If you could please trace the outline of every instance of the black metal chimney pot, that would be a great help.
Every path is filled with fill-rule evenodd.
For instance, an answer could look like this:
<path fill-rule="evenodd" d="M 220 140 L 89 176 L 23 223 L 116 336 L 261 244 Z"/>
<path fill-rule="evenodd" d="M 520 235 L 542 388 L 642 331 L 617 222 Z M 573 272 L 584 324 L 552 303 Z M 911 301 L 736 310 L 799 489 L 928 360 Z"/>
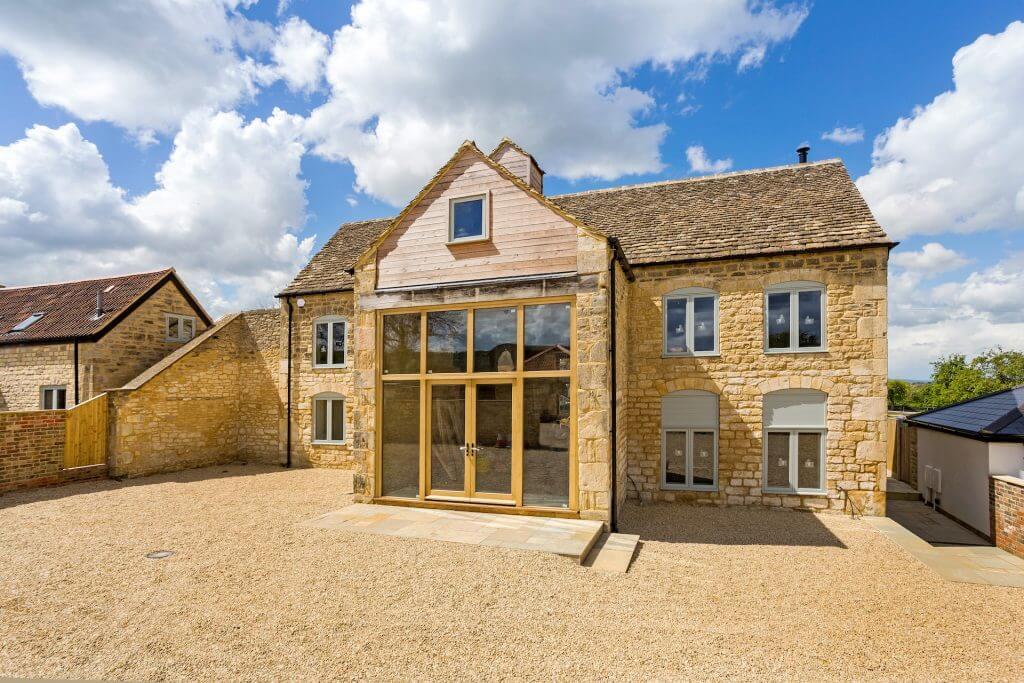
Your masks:
<path fill-rule="evenodd" d="M 807 163 L 808 159 L 808 153 L 811 148 L 807 145 L 803 145 L 797 148 L 798 159 L 799 163 Z"/>

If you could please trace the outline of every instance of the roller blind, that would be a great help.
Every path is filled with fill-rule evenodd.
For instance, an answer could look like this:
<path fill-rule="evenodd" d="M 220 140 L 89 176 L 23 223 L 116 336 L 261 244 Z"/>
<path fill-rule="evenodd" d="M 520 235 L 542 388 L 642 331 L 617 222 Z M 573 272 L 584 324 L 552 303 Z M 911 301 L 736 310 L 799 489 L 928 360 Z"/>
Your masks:
<path fill-rule="evenodd" d="M 700 391 L 679 391 L 664 396 L 662 400 L 662 427 L 666 429 L 679 428 L 718 428 L 718 396 L 712 393 Z"/>
<path fill-rule="evenodd" d="M 824 428 L 826 420 L 826 394 L 812 390 L 781 390 L 764 395 L 764 423 L 766 427 L 797 427 Z"/>

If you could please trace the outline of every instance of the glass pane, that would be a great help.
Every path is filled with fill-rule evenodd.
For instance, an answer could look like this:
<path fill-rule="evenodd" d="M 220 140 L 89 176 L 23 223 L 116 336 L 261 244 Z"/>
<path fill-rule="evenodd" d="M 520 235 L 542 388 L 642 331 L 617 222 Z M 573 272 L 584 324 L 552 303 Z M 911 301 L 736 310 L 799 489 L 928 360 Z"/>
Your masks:
<path fill-rule="evenodd" d="M 687 299 L 668 299 L 666 303 L 666 353 L 685 353 L 689 351 L 686 342 L 686 315 Z"/>
<path fill-rule="evenodd" d="M 54 407 L 57 409 L 66 409 L 66 389 L 57 389 L 55 392 L 55 403 Z"/>
<path fill-rule="evenodd" d="M 329 325 L 326 323 L 317 323 L 316 327 L 315 352 L 315 365 L 326 365 L 328 362 L 328 341 Z"/>
<path fill-rule="evenodd" d="M 821 441 L 822 435 L 818 433 L 808 433 L 800 432 L 798 436 L 798 487 L 802 489 L 818 489 L 822 488 L 821 449 Z"/>
<path fill-rule="evenodd" d="M 477 384 L 476 389 L 476 444 L 478 449 L 475 456 L 476 490 L 481 492 L 511 494 L 512 446 L 512 384 Z"/>
<path fill-rule="evenodd" d="M 327 400 L 314 400 L 314 440 L 319 441 L 323 441 L 327 439 Z"/>
<path fill-rule="evenodd" d="M 430 457 L 430 487 L 434 490 L 461 491 L 465 490 L 465 415 L 466 408 L 465 385 L 436 385 L 431 388 Z"/>
<path fill-rule="evenodd" d="M 420 367 L 420 313 L 389 315 L 383 317 L 383 374 L 412 374 L 419 373 Z"/>
<path fill-rule="evenodd" d="M 821 323 L 821 291 L 816 291 L 798 292 L 799 334 L 799 347 L 818 347 L 822 346 Z"/>
<path fill-rule="evenodd" d="M 427 372 L 467 372 L 467 310 L 443 311 L 431 312 L 427 314 L 428 341 L 427 346 Z"/>
<path fill-rule="evenodd" d="M 693 434 L 693 485 L 698 486 L 713 486 L 715 482 L 714 452 L 715 446 L 715 433 L 696 431 Z"/>
<path fill-rule="evenodd" d="M 529 371 L 556 370 L 568 370 L 570 361 L 570 304 L 544 304 L 524 307 L 524 370 Z"/>
<path fill-rule="evenodd" d="M 693 345 L 695 351 L 713 351 L 715 347 L 715 297 L 698 297 L 694 300 L 694 334 Z"/>
<path fill-rule="evenodd" d="M 481 198 L 477 199 L 454 202 L 452 206 L 453 215 L 452 236 L 454 240 L 482 236 L 484 232 L 484 222 L 483 218 L 484 202 Z"/>
<path fill-rule="evenodd" d="M 381 455 L 381 491 L 384 496 L 414 498 L 418 496 L 419 484 L 420 387 L 417 381 L 384 382 L 382 392 Z"/>
<path fill-rule="evenodd" d="M 509 372 L 515 370 L 517 317 L 515 308 L 488 308 L 474 310 L 474 372 Z"/>
<path fill-rule="evenodd" d="M 679 485 L 687 485 L 686 466 L 686 432 L 666 432 L 665 437 L 665 456 L 666 460 L 665 473 L 666 484 Z"/>
<path fill-rule="evenodd" d="M 331 412 L 331 440 L 338 441 L 342 441 L 344 437 L 344 400 L 334 400 L 330 402 Z"/>
<path fill-rule="evenodd" d="M 344 364 L 345 360 L 345 351 L 344 347 L 345 339 L 345 322 L 336 322 L 332 324 L 332 354 L 331 363 L 338 365 Z"/>
<path fill-rule="evenodd" d="M 167 337 L 170 339 L 179 339 L 179 320 L 175 317 L 171 317 L 167 319 Z"/>
<path fill-rule="evenodd" d="M 569 497 L 569 466 L 570 402 L 568 378 L 525 379 L 523 388 L 523 503 L 528 506 L 568 507 Z"/>
<path fill-rule="evenodd" d="M 182 323 L 184 335 L 183 339 L 192 339 L 193 335 L 193 321 L 190 317 L 182 320 Z"/>
<path fill-rule="evenodd" d="M 768 432 L 767 440 L 766 486 L 769 488 L 788 489 L 792 488 L 789 473 L 790 458 L 789 453 L 789 434 L 784 432 Z"/>
<path fill-rule="evenodd" d="M 790 293 L 784 293 L 768 294 L 768 345 L 769 349 L 789 348 L 790 344 Z"/>

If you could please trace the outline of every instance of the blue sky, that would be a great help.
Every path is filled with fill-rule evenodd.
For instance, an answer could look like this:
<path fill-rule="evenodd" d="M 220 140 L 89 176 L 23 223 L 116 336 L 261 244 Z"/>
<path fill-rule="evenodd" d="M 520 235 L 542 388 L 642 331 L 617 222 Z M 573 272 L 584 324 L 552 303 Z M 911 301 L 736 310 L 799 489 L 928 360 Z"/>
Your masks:
<path fill-rule="evenodd" d="M 99 1 L 64 13 L 8 5 L 0 9 L 0 237 L 9 254 L 41 253 L 30 268 L 21 258 L 0 258 L 0 281 L 12 284 L 166 265 L 176 265 L 215 312 L 264 303 L 345 220 L 391 215 L 465 137 L 489 149 L 503 133 L 522 141 L 546 169 L 548 194 L 794 162 L 797 144 L 808 141 L 812 159 L 841 157 L 885 228 L 899 240 L 891 273 L 892 376 L 926 378 L 929 361 L 946 352 L 971 353 L 1024 338 L 1024 313 L 1002 301 L 1024 283 L 1013 264 L 1024 263 L 1024 142 L 1007 121 L 1024 119 L 1020 31 L 1010 30 L 1024 15 L 1020 2 L 881 2 L 746 5 L 743 1 L 695 3 L 685 10 L 654 0 L 593 12 L 585 4 L 543 9 L 493 4 L 488 17 L 475 5 L 446 0 L 421 13 L 387 0 L 366 0 L 353 31 L 351 2 L 211 3 L 197 16 L 168 16 L 167 11 L 110 12 Z M 508 52 L 486 47 L 490 30 L 513 25 L 522 44 Z M 69 185 L 84 188 L 77 204 L 55 194 Z M 845 144 L 821 137 L 833 129 L 851 129 Z M 79 41 L 90 25 L 112 34 Z M 962 61 L 954 84 L 953 56 L 972 45 Z M 877 140 L 902 119 L 906 125 L 886 140 Z M 997 147 L 1004 156 L 977 161 Z M 616 39 L 601 47 L 602 31 Z"/>

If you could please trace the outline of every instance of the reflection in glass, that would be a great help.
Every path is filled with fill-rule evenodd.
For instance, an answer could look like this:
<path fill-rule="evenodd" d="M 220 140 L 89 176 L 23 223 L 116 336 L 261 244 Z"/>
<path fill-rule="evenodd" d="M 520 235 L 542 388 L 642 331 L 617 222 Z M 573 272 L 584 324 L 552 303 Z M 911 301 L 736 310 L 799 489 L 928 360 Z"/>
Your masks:
<path fill-rule="evenodd" d="M 799 346 L 803 348 L 813 348 L 822 346 L 821 321 L 821 291 L 804 291 L 798 293 L 799 335 Z"/>
<path fill-rule="evenodd" d="M 465 467 L 466 385 L 433 385 L 430 390 L 431 401 L 430 442 L 430 485 L 432 490 L 463 491 L 465 487 Z"/>
<path fill-rule="evenodd" d="M 383 317 L 383 374 L 414 374 L 420 372 L 420 313 L 415 313 L 407 314 L 387 315 Z"/>
<path fill-rule="evenodd" d="M 476 421 L 475 488 L 477 492 L 511 494 L 512 448 L 512 384 L 477 384 L 476 389 Z"/>
<path fill-rule="evenodd" d="M 766 484 L 768 488 L 783 489 L 792 488 L 789 473 L 790 462 L 789 445 L 789 432 L 768 432 L 767 440 Z"/>
<path fill-rule="evenodd" d="M 427 313 L 427 373 L 467 372 L 467 310 L 455 310 L 453 311 L 436 311 Z"/>
<path fill-rule="evenodd" d="M 783 293 L 773 293 L 768 295 L 768 348 L 773 349 L 790 348 L 790 295 L 787 291 Z"/>
<path fill-rule="evenodd" d="M 822 489 L 821 473 L 821 434 L 816 432 L 799 432 L 798 437 L 798 488 L 803 489 Z"/>
<path fill-rule="evenodd" d="M 561 370 L 568 370 L 570 361 L 570 329 L 571 323 L 570 304 L 546 304 L 524 307 L 524 371 Z"/>
<path fill-rule="evenodd" d="M 330 400 L 331 420 L 331 424 L 330 428 L 332 441 L 342 441 L 344 438 L 344 401 L 340 399 Z"/>
<path fill-rule="evenodd" d="M 694 330 L 693 341 L 694 351 L 713 351 L 715 347 L 715 297 L 694 297 L 693 302 L 694 316 Z"/>
<path fill-rule="evenodd" d="M 473 372 L 510 372 L 515 370 L 516 358 L 516 346 L 517 312 L 515 308 L 484 308 L 474 310 L 474 357 Z"/>
<path fill-rule="evenodd" d="M 665 480 L 666 484 L 688 485 L 686 470 L 686 431 L 671 431 L 665 433 Z"/>
<path fill-rule="evenodd" d="M 324 400 L 316 400 L 314 403 L 314 440 L 319 441 L 327 441 L 327 419 L 328 401 Z"/>
<path fill-rule="evenodd" d="M 568 507 L 569 497 L 569 468 L 570 402 L 568 378 L 538 378 L 523 380 L 523 504 L 529 506 Z"/>
<path fill-rule="evenodd" d="M 343 365 L 345 361 L 345 351 L 344 347 L 345 335 L 345 322 L 334 322 L 332 326 L 332 354 L 331 363 L 337 365 Z"/>
<path fill-rule="evenodd" d="M 382 396 L 381 449 L 381 491 L 384 496 L 414 498 L 418 496 L 419 484 L 420 387 L 418 381 L 383 382 Z"/>
<path fill-rule="evenodd" d="M 686 317 L 687 299 L 667 299 L 666 304 L 666 353 L 686 353 L 688 350 L 686 342 Z"/>
<path fill-rule="evenodd" d="M 693 446 L 692 463 L 693 485 L 698 486 L 712 486 L 715 482 L 714 451 L 715 445 L 715 432 L 695 431 L 693 435 Z"/>
<path fill-rule="evenodd" d="M 456 201 L 452 203 L 452 239 L 457 240 L 484 236 L 484 202 L 483 198 Z"/>
<path fill-rule="evenodd" d="M 316 354 L 315 363 L 318 365 L 326 365 L 328 362 L 328 337 L 329 333 L 328 324 L 319 322 L 316 326 Z"/>

